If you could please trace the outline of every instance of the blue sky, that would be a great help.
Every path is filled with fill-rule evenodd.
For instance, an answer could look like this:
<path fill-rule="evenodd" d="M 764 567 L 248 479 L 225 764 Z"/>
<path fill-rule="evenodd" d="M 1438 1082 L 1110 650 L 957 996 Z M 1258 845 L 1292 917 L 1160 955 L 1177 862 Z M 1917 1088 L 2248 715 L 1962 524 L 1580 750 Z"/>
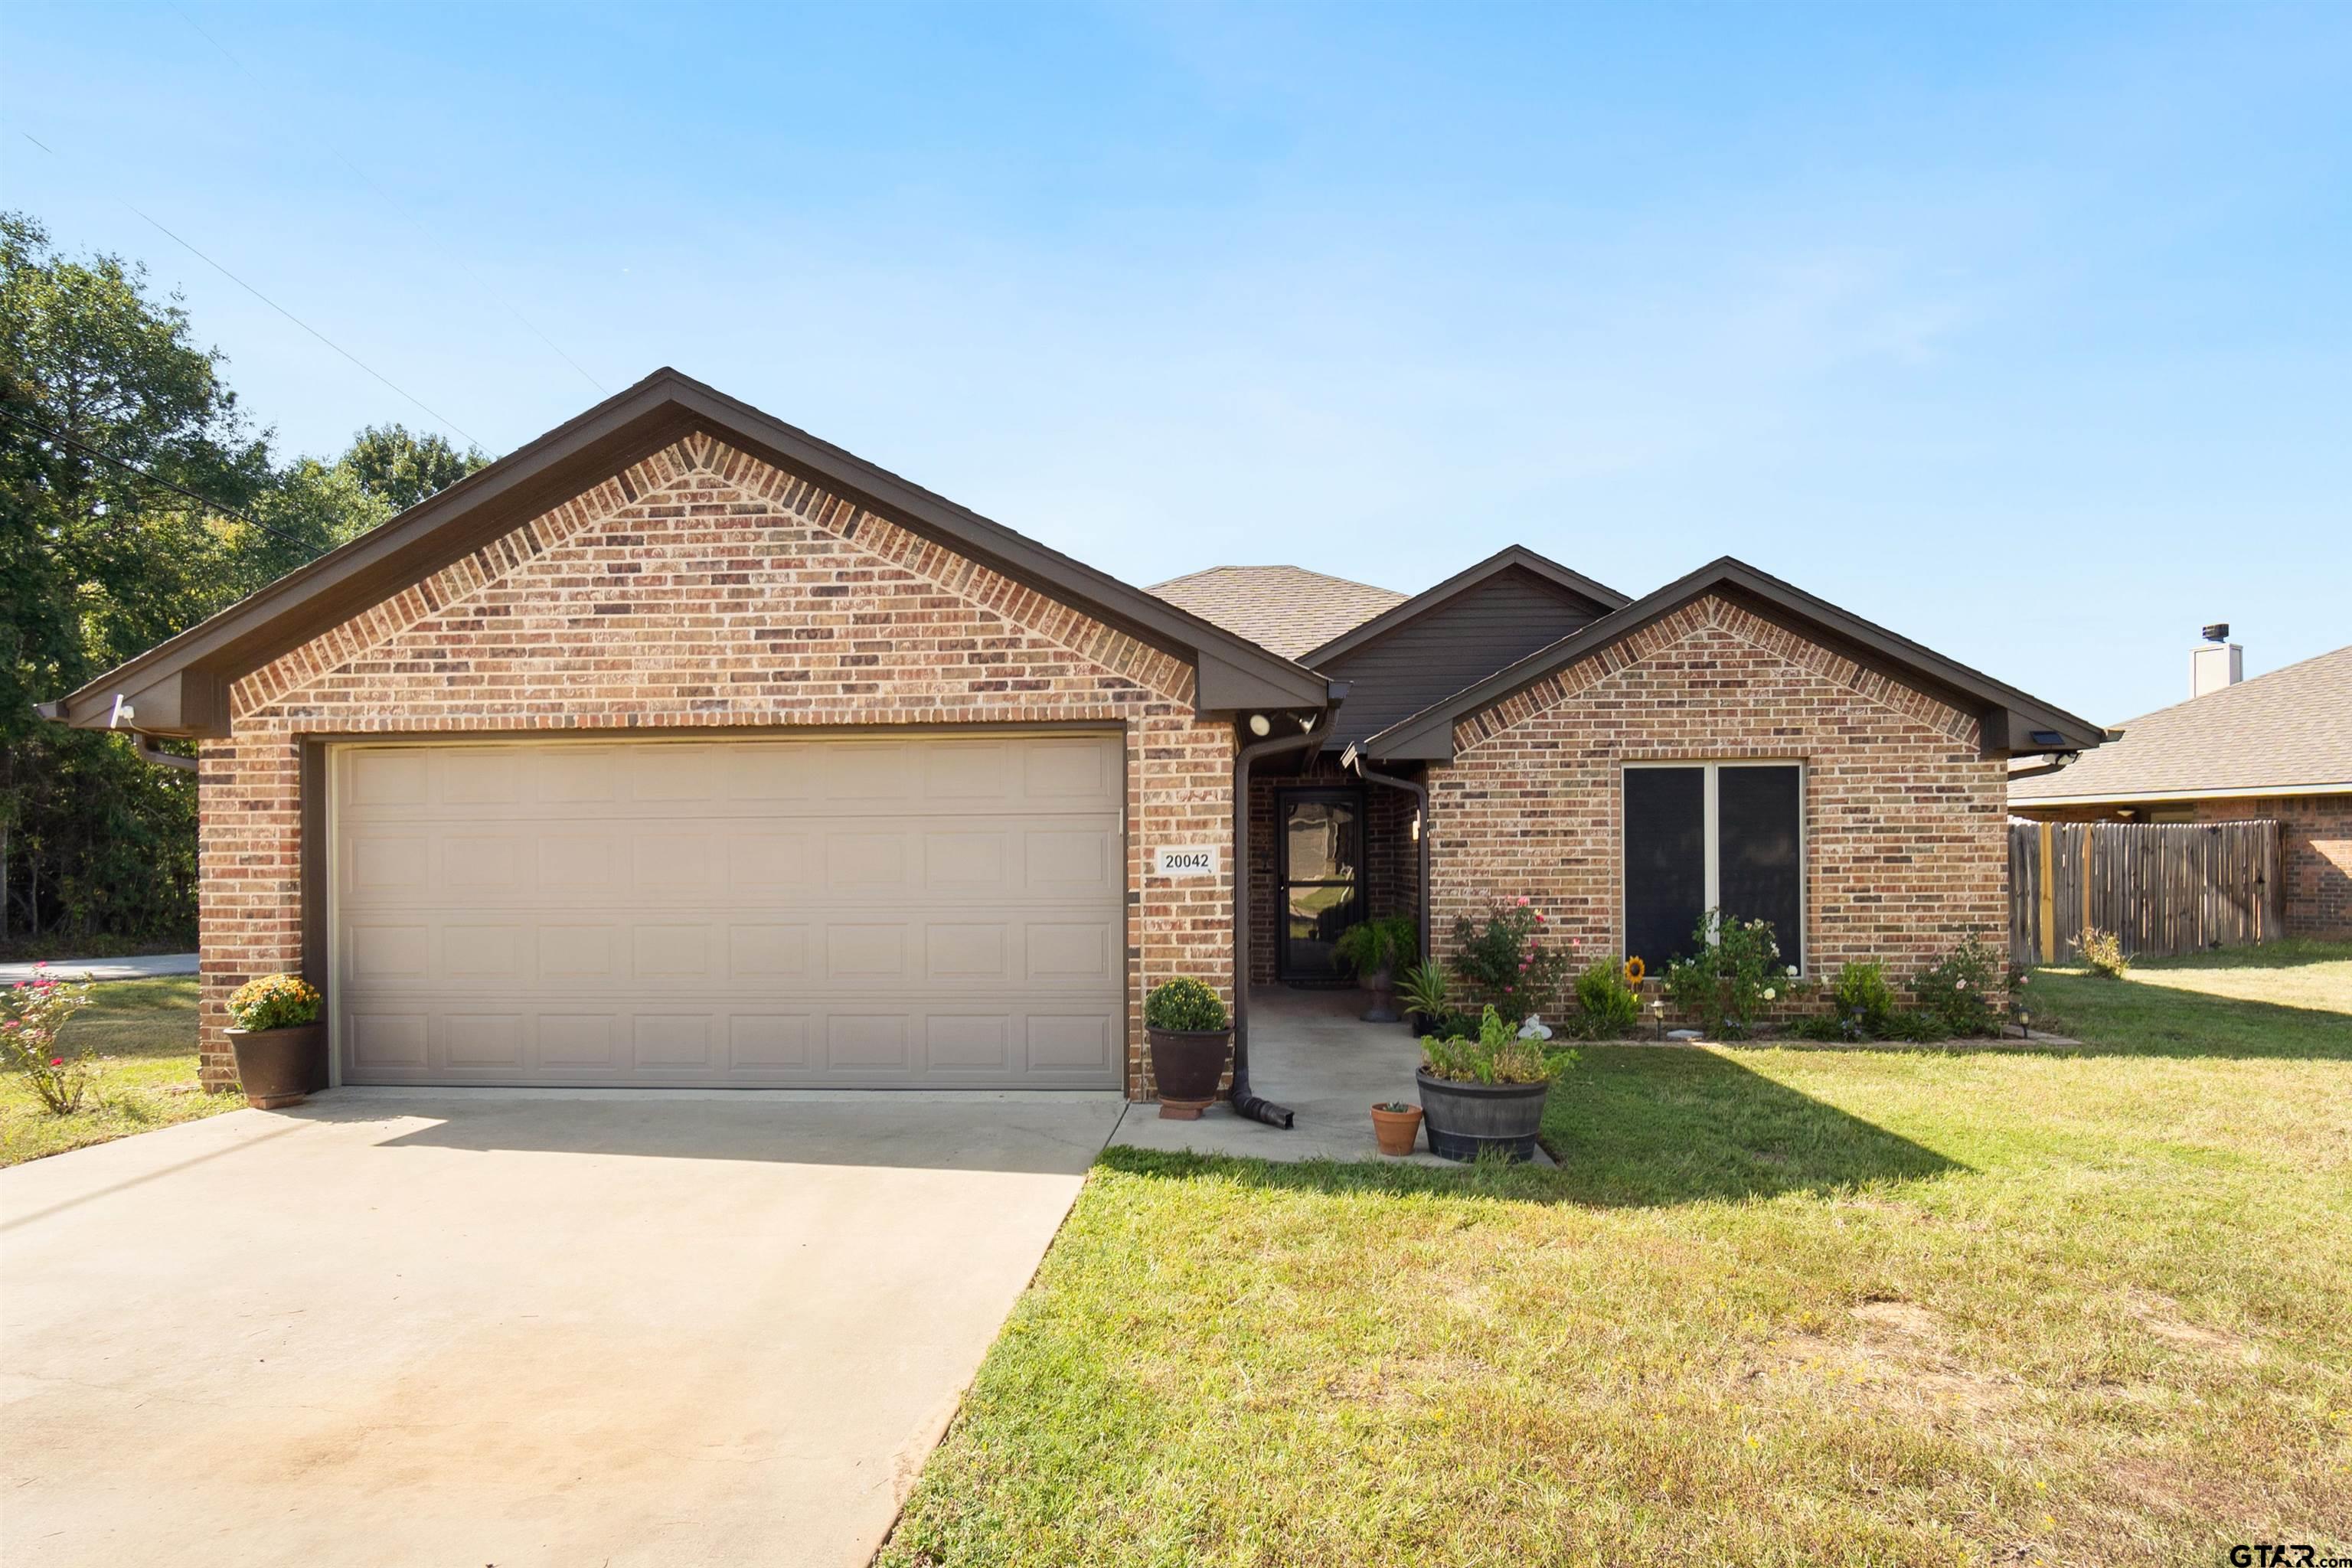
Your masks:
<path fill-rule="evenodd" d="M 1287 562 L 1411 591 L 1516 541 L 1636 595 L 1729 552 L 2086 716 L 2111 722 L 2181 699 L 2198 626 L 2231 621 L 2254 674 L 2352 641 L 2352 6 L 1012 7 L 41 6 L 0 8 L 0 202 L 40 216 L 62 243 L 141 258 L 185 300 L 249 409 L 291 450 L 334 451 L 365 422 L 437 423 L 148 226 L 132 203 L 499 453 L 667 363 L 1138 584 L 1220 562 Z"/>

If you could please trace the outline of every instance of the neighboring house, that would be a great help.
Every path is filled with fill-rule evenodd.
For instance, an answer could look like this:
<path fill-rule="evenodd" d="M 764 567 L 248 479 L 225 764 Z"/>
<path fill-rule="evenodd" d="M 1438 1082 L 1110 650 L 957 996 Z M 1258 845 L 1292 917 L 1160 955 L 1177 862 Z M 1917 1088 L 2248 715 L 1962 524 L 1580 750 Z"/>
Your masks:
<path fill-rule="evenodd" d="M 1328 975 L 1329 937 L 1360 910 L 1429 906 L 1436 945 L 1491 895 L 1532 897 L 1586 953 L 1669 955 L 1710 903 L 1777 921 L 1788 959 L 1817 973 L 1871 957 L 1904 974 L 1965 936 L 2003 932 L 2008 759 L 2095 747 L 2100 730 L 1731 560 L 1719 561 L 1636 601 L 1519 549 L 1411 598 L 1288 568 L 1223 568 L 1142 592 L 667 370 L 45 710 L 67 722 L 199 740 L 205 1071 L 226 1080 L 225 998 L 249 975 L 296 968 L 324 984 L 340 1082 L 536 1085 L 1111 1087 L 1149 1094 L 1139 1008 L 1149 988 L 1174 975 Z"/>
<path fill-rule="evenodd" d="M 2190 700 L 2121 725 L 2121 739 L 2054 771 L 2021 770 L 2008 793 L 2011 813 L 2032 820 L 2199 823 L 2271 817 L 2280 822 L 2285 929 L 2292 935 L 2352 938 L 2352 646 L 2251 679 L 2241 681 L 2242 651 L 2228 644 L 2196 649 Z"/>

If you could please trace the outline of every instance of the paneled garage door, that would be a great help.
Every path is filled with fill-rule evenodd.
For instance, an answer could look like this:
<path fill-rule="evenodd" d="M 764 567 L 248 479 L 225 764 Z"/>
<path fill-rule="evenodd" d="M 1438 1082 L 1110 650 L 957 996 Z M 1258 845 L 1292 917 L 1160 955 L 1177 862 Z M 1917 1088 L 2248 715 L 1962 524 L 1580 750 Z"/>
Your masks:
<path fill-rule="evenodd" d="M 334 1041 L 346 1083 L 788 1087 L 1121 1087 L 1125 1056 L 1121 743 L 1114 735 L 984 733 L 882 739 L 349 744 L 330 750 Z"/>

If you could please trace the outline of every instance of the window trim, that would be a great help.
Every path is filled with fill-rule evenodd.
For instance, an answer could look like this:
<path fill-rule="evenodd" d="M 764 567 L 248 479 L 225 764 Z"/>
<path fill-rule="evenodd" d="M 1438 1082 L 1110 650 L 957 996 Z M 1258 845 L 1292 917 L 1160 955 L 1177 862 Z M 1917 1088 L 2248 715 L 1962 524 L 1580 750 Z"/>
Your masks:
<path fill-rule="evenodd" d="M 1623 773 L 1639 769 L 1697 769 L 1702 772 L 1703 910 L 1720 909 L 1719 770 L 1727 767 L 1793 767 L 1798 773 L 1797 869 L 1798 921 L 1801 962 L 1797 967 L 1800 978 L 1813 973 L 1813 944 L 1810 938 L 1810 769 L 1803 757 L 1669 757 L 1621 763 L 1616 860 L 1620 881 L 1619 912 L 1621 938 L 1631 930 L 1630 887 L 1626 873 Z"/>

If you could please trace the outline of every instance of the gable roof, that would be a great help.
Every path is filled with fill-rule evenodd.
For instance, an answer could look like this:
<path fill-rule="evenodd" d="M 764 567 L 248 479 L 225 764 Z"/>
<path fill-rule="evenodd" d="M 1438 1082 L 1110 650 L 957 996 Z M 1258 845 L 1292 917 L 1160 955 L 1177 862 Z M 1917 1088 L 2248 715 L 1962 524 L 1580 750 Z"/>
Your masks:
<path fill-rule="evenodd" d="M 1654 622 L 1704 595 L 1717 594 L 1835 648 L 1869 668 L 1980 717 L 1987 753 L 2016 755 L 2090 749 L 2106 738 L 2101 728 L 1864 619 L 1727 555 L 1656 590 L 1489 678 L 1382 731 L 1363 742 L 1367 755 L 1380 760 L 1452 760 L 1454 723 Z"/>
<path fill-rule="evenodd" d="M 1149 592 L 1288 658 L 1299 658 L 1306 651 L 1406 600 L 1404 594 L 1290 565 L 1222 565 L 1192 573 L 1151 586 Z"/>
<path fill-rule="evenodd" d="M 1513 544 L 1452 577 L 1398 603 L 1328 641 L 1297 655 L 1302 663 L 1319 668 L 1327 661 L 1345 656 L 1511 569 L 1522 570 L 1588 601 L 1603 613 L 1622 608 L 1630 602 L 1625 595 L 1520 545 Z"/>
<path fill-rule="evenodd" d="M 2204 795 L 2352 792 L 2352 645 L 2129 721 L 2122 726 L 2123 739 L 2058 771 L 2011 784 L 2012 805 L 2190 797 Z"/>
<path fill-rule="evenodd" d="M 684 437 L 701 432 L 838 493 L 911 531 L 1196 665 L 1198 708 L 1323 705 L 1325 681 L 1252 640 L 1073 559 L 666 366 L 583 414 L 41 710 L 48 716 L 82 727 L 104 727 L 118 695 L 135 703 L 140 731 L 188 735 L 226 734 L 228 683 Z"/>

